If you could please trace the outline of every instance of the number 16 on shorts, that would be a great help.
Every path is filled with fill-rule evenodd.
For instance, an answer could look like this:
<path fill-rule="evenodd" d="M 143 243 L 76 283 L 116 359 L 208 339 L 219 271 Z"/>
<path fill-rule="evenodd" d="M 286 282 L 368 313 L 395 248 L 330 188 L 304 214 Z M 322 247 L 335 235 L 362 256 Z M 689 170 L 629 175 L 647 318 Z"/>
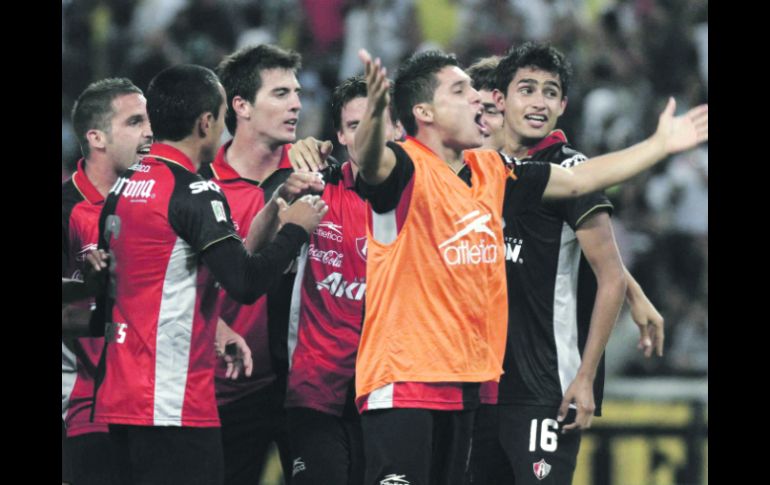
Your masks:
<path fill-rule="evenodd" d="M 559 425 L 557 421 L 553 419 L 547 418 L 542 420 L 538 425 L 538 419 L 532 419 L 530 425 L 529 451 L 533 452 L 537 451 L 538 440 L 541 450 L 548 452 L 556 452 L 558 445 L 558 429 Z"/>

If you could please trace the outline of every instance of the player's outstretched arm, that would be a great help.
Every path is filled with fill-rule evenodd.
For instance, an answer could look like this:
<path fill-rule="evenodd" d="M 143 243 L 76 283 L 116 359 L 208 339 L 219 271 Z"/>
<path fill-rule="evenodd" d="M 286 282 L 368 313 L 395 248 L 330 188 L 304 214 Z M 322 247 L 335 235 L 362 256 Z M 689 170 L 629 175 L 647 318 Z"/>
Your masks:
<path fill-rule="evenodd" d="M 395 167 L 396 161 L 393 151 L 385 147 L 385 127 L 384 112 L 390 102 L 389 95 L 389 82 L 386 76 L 387 70 L 381 66 L 379 57 L 373 61 L 369 53 L 362 48 L 359 52 L 359 57 L 365 66 L 365 75 L 367 86 L 367 109 L 355 132 L 355 145 L 358 156 L 359 175 L 370 185 L 377 185 L 385 181 Z"/>
<path fill-rule="evenodd" d="M 674 117 L 675 101 L 671 97 L 666 107 L 660 116 L 657 130 L 651 137 L 629 148 L 590 159 L 581 165 L 571 168 L 566 168 L 556 165 L 552 166 L 551 176 L 544 192 L 544 198 L 562 198 L 579 196 L 594 191 L 603 189 L 624 181 L 648 169 L 669 155 L 693 148 L 699 144 L 708 140 L 708 105 L 702 105 L 692 109 L 684 115 Z"/>

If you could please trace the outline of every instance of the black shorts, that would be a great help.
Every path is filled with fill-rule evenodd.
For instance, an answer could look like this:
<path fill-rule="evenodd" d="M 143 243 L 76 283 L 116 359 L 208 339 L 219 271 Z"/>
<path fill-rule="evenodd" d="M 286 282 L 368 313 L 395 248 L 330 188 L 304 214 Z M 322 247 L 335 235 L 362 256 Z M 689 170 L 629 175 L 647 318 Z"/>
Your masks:
<path fill-rule="evenodd" d="M 222 445 L 224 455 L 225 485 L 253 485 L 259 483 L 270 445 L 274 441 L 279 451 L 284 477 L 290 476 L 291 460 L 285 411 L 283 404 L 285 394 L 277 382 L 264 388 L 218 408 L 221 423 Z"/>
<path fill-rule="evenodd" d="M 365 485 L 463 485 L 468 466 L 473 422 L 475 410 L 453 411 L 437 411 L 425 409 L 389 409 L 364 412 L 361 417 L 366 464 Z"/>
<path fill-rule="evenodd" d="M 113 443 L 108 433 L 102 432 L 96 432 L 66 438 L 66 446 L 70 467 L 70 481 L 76 485 L 116 485 L 120 483 L 118 474 L 116 457 Z"/>
<path fill-rule="evenodd" d="M 469 483 L 476 485 L 568 485 L 572 483 L 581 437 L 581 431 L 572 431 L 566 434 L 561 434 L 560 425 L 556 420 L 558 407 L 550 407 L 515 405 L 482 405 L 478 410 L 474 424 Z M 575 409 L 570 409 L 563 424 L 573 423 L 576 415 Z"/>
<path fill-rule="evenodd" d="M 63 419 L 62 421 L 62 483 L 72 483 L 73 479 L 72 474 L 71 458 L 67 440 L 66 435 L 66 429 Z"/>
<path fill-rule="evenodd" d="M 292 468 L 291 479 L 292 485 L 360 485 L 364 477 L 364 457 L 360 416 L 355 413 L 341 417 L 335 416 L 307 408 L 288 408 L 287 413 L 289 429 L 289 436 L 292 453 Z"/>
<path fill-rule="evenodd" d="M 110 436 L 114 443 L 119 471 L 122 485 L 167 485 L 171 484 L 198 485 L 219 485 L 223 483 L 224 470 L 220 428 L 130 426 L 126 425 L 110 425 Z"/>

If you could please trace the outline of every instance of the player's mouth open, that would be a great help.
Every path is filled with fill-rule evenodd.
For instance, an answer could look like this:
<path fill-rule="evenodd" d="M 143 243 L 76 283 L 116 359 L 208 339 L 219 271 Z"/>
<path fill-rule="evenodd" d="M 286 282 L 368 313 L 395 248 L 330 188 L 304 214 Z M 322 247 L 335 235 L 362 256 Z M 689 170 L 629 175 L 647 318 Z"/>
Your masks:
<path fill-rule="evenodd" d="M 474 121 L 477 126 L 478 127 L 480 132 L 485 136 L 489 136 L 489 131 L 487 127 L 482 120 L 483 112 L 484 111 L 479 111 L 474 118 Z"/>

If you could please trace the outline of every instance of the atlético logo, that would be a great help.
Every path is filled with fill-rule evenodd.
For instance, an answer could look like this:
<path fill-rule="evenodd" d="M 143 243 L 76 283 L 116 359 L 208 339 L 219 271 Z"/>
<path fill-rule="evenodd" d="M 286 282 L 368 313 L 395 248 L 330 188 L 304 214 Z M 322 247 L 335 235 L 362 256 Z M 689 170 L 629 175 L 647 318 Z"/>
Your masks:
<path fill-rule="evenodd" d="M 539 462 L 533 463 L 533 470 L 535 475 L 538 480 L 542 480 L 549 474 L 551 469 L 551 465 L 547 464 L 543 458 Z"/>
<path fill-rule="evenodd" d="M 360 237 L 356 239 L 356 249 L 359 256 L 366 262 L 367 256 L 367 237 L 363 236 L 365 237 Z"/>

